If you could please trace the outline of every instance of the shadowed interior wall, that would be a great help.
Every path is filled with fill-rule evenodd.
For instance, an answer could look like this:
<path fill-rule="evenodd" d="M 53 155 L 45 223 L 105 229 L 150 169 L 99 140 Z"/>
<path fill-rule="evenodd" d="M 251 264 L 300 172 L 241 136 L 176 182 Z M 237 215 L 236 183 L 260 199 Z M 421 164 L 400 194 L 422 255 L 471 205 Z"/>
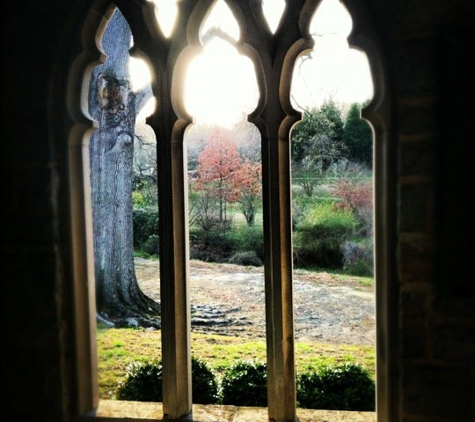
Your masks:
<path fill-rule="evenodd" d="M 391 317 L 394 322 L 391 345 L 393 378 L 387 421 L 416 422 L 467 422 L 475 419 L 475 324 L 472 264 L 474 237 L 472 196 L 475 177 L 474 155 L 473 58 L 474 7 L 472 2 L 439 0 L 412 2 L 401 0 L 354 0 L 346 2 L 355 19 L 357 4 L 364 4 L 376 23 L 378 35 L 383 45 L 389 81 L 392 125 L 385 130 L 389 174 L 385 184 L 389 191 L 375 193 L 393 196 L 395 205 L 387 210 L 389 243 L 394 254 L 389 256 L 392 294 Z M 88 0 L 78 2 L 50 0 L 42 3 L 3 4 L 2 172 L 4 184 L 2 208 L 2 242 L 3 268 L 2 321 L 5 329 L 2 380 L 4 384 L 4 413 L 9 421 L 67 422 L 74 420 L 79 406 L 75 375 L 75 342 L 70 229 L 68 148 L 67 129 L 74 111 L 66 103 L 68 71 L 81 49 L 81 30 L 85 17 L 94 3 Z M 85 31 L 83 37 L 94 36 Z"/>

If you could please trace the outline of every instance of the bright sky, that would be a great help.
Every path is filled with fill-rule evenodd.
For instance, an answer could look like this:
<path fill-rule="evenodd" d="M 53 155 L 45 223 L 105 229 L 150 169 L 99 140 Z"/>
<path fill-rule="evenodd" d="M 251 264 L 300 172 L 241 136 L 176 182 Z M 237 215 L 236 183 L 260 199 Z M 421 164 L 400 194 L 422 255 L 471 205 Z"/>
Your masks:
<path fill-rule="evenodd" d="M 315 46 L 312 53 L 298 60 L 295 66 L 291 92 L 293 105 L 296 109 L 303 108 L 319 107 L 325 99 L 331 98 L 340 103 L 362 102 L 373 97 L 373 85 L 366 55 L 358 50 L 350 49 L 346 39 L 352 28 L 351 16 L 338 0 L 323 0 L 313 17 L 310 32 L 314 34 Z M 238 54 L 236 50 L 216 37 L 205 46 L 203 54 L 190 63 L 187 79 L 185 105 L 189 113 L 193 115 L 196 123 L 212 123 L 218 121 L 229 126 L 241 120 L 255 108 L 258 94 L 253 65 L 249 58 Z M 239 28 L 231 12 L 223 0 L 218 0 L 211 12 L 204 22 L 201 35 L 214 26 L 222 28 L 235 40 L 239 40 Z M 263 7 L 272 31 L 276 26 L 284 5 L 284 0 L 263 0 Z M 170 11 L 165 13 L 164 7 L 174 3 L 169 0 L 154 0 L 157 4 L 157 16 L 168 17 L 159 21 L 166 35 L 173 29 L 169 23 L 172 15 Z"/>
<path fill-rule="evenodd" d="M 351 17 L 345 7 L 337 0 L 323 0 L 313 17 L 310 32 L 314 35 L 315 43 L 314 49 L 311 55 L 311 60 L 304 60 L 300 67 L 298 62 L 294 71 L 294 78 L 292 84 L 292 94 L 300 105 L 305 107 L 318 106 L 330 96 L 336 101 L 343 103 L 363 102 L 373 96 L 373 84 L 368 61 L 366 55 L 358 50 L 349 48 L 347 38 L 352 28 L 352 22 Z"/>

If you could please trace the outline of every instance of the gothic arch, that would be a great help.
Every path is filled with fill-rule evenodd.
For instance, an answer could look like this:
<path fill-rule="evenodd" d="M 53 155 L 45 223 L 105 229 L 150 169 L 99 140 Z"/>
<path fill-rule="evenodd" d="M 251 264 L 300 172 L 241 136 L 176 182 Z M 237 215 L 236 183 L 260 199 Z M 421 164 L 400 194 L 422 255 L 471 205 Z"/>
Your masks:
<path fill-rule="evenodd" d="M 264 204 L 267 210 L 265 227 L 267 300 L 270 305 L 267 345 L 271 355 L 269 383 L 269 418 L 279 422 L 295 419 L 295 388 L 291 386 L 294 375 L 292 318 L 281 299 L 292 300 L 290 199 L 288 165 L 288 138 L 291 127 L 301 118 L 288 101 L 292 66 L 297 56 L 312 45 L 308 29 L 310 11 L 316 9 L 320 0 L 302 0 L 288 1 L 287 10 L 275 34 L 271 34 L 261 15 L 254 12 L 254 1 L 225 1 L 235 13 L 243 33 L 237 48 L 254 62 L 261 96 L 258 106 L 248 119 L 260 129 L 263 138 Z M 201 50 L 198 41 L 199 24 L 213 4 L 213 0 L 181 1 L 176 33 L 170 38 L 163 37 L 154 19 L 152 3 L 117 0 L 116 4 L 128 21 L 134 37 L 134 49 L 151 63 L 154 80 L 151 88 L 161 104 L 148 120 L 158 138 L 171 141 L 159 143 L 162 171 L 161 186 L 164 203 L 180 204 L 171 208 L 161 206 L 160 220 L 171 223 L 164 225 L 160 238 L 169 245 L 170 255 L 162 257 L 161 278 L 169 280 L 170 306 L 163 308 L 164 367 L 170 368 L 164 376 L 164 414 L 175 418 L 191 413 L 190 347 L 187 282 L 188 272 L 187 229 L 184 195 L 183 140 L 184 131 L 191 121 L 181 102 L 185 63 Z M 66 91 L 61 91 L 59 78 L 54 85 L 57 98 L 68 107 L 69 115 L 65 120 L 69 130 L 69 151 L 68 162 L 71 229 L 71 272 L 73 276 L 77 354 L 78 402 L 77 408 L 79 415 L 98 407 L 96 364 L 93 260 L 91 249 L 92 234 L 88 182 L 88 139 L 94 127 L 83 105 L 88 84 L 86 76 L 91 67 L 100 62 L 102 53 L 97 46 L 96 34 L 109 18 L 114 5 L 105 0 L 97 0 L 91 10 L 79 2 L 74 24 L 70 29 L 73 34 L 77 25 L 83 28 L 81 42 L 66 50 L 73 54 Z M 395 152 L 392 143 L 392 99 L 388 73 L 384 64 L 383 40 L 379 39 L 377 26 L 363 0 L 345 0 L 345 4 L 353 19 L 353 31 L 349 38 L 351 45 L 366 51 L 374 79 L 375 95 L 363 115 L 373 126 L 376 141 L 374 145 L 375 215 L 375 267 L 377 310 L 377 403 L 378 420 L 390 420 L 396 405 L 391 400 L 391 390 L 395 379 L 393 358 L 395 325 L 393 307 L 393 283 L 395 268 Z M 261 39 L 275 40 L 267 43 Z"/>

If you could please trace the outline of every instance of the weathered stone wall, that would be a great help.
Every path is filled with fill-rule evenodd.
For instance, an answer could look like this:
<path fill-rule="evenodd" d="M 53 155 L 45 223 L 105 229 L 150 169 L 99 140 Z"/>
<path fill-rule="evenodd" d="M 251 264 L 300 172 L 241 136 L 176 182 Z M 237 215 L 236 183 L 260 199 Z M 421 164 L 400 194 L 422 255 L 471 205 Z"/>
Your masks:
<path fill-rule="evenodd" d="M 392 421 L 417 422 L 467 422 L 475 419 L 475 314 L 473 302 L 473 228 L 474 134 L 473 44 L 468 35 L 474 32 L 474 10 L 472 2 L 439 0 L 412 2 L 401 0 L 367 0 L 365 4 L 376 19 L 384 48 L 394 123 L 390 136 L 395 152 L 390 158 L 390 187 L 397 198 L 394 209 L 388 210 L 392 223 L 390 235 L 396 245 L 393 315 L 397 332 L 393 334 L 396 359 L 393 368 L 397 381 L 393 387 Z M 81 1 L 74 11 L 71 2 L 51 0 L 46 3 L 4 5 L 3 137 L 2 172 L 4 179 L 2 250 L 6 272 L 3 276 L 2 318 L 6 333 L 3 343 L 7 350 L 2 366 L 6 411 L 10 421 L 69 421 L 75 407 L 74 346 L 68 208 L 67 140 L 63 122 L 68 120 L 67 109 L 54 93 L 67 89 L 67 68 L 79 50 L 79 25 L 92 1 Z M 53 75 L 59 75 L 55 85 L 51 85 Z"/>

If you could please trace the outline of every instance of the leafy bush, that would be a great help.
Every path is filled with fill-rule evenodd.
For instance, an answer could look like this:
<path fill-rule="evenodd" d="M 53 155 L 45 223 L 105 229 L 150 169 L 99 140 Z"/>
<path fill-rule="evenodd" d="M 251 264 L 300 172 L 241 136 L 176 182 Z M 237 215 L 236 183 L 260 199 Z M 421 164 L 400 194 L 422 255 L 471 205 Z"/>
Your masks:
<path fill-rule="evenodd" d="M 141 192 L 134 190 L 132 193 L 132 203 L 134 208 L 142 208 L 146 206 L 147 204 L 147 202 L 142 192 Z"/>
<path fill-rule="evenodd" d="M 262 261 L 264 254 L 264 244 L 263 229 L 261 225 L 247 226 L 248 225 L 241 227 L 237 230 L 233 231 L 232 235 L 233 241 L 235 245 L 237 251 L 242 252 L 252 251 L 255 252 L 255 256 Z"/>
<path fill-rule="evenodd" d="M 229 263 L 234 264 L 246 266 L 252 266 L 259 267 L 263 265 L 262 260 L 257 256 L 255 250 L 251 251 L 247 251 L 239 252 L 235 254 L 229 259 Z"/>
<path fill-rule="evenodd" d="M 297 227 L 294 236 L 294 258 L 296 265 L 303 267 L 308 266 L 315 266 L 329 268 L 341 268 L 343 265 L 343 252 L 342 248 L 345 241 L 353 236 L 356 225 L 356 220 L 351 211 L 344 209 L 335 209 L 332 203 L 327 202 L 319 204 L 311 210 Z"/>
<path fill-rule="evenodd" d="M 367 241 L 358 243 L 349 241 L 344 243 L 344 264 L 343 268 L 347 273 L 359 276 L 374 276 L 374 271 L 373 244 L 371 238 Z"/>
<path fill-rule="evenodd" d="M 337 410 L 375 411 L 375 384 L 368 372 L 357 364 L 347 363 L 335 366 L 322 366 L 297 374 L 297 403 L 300 408 Z M 220 395 L 218 381 L 213 371 L 202 359 L 192 356 L 192 393 L 193 403 L 202 404 L 214 404 L 219 403 L 227 405 L 267 407 L 267 369 L 265 363 L 239 360 L 224 370 Z M 116 396 L 118 400 L 157 402 L 162 401 L 162 364 L 160 359 L 148 362 L 138 361 L 128 364 L 126 377 L 120 382 L 116 392 Z"/>
<path fill-rule="evenodd" d="M 132 200 L 133 208 L 158 207 L 158 201 L 157 182 L 156 175 L 151 174 L 149 175 L 139 174 L 134 172 L 132 185 L 133 184 Z M 134 149 L 134 167 L 142 165 L 136 162 L 136 158 L 140 160 L 140 156 L 142 156 L 146 149 L 151 148 L 148 154 L 151 158 L 156 152 L 156 145 L 144 145 L 143 140 L 135 139 L 136 144 Z"/>
<path fill-rule="evenodd" d="M 195 259 L 207 262 L 214 262 L 218 263 L 227 262 L 230 257 L 235 253 L 236 248 L 233 240 L 219 232 L 211 232 L 195 231 L 190 234 L 190 255 L 191 259 Z"/>
<path fill-rule="evenodd" d="M 133 228 L 134 248 L 141 249 L 145 242 L 152 236 L 158 236 L 158 210 L 156 209 L 139 208 L 133 210 Z"/>
<path fill-rule="evenodd" d="M 367 180 L 358 180 L 341 178 L 332 187 L 332 193 L 340 200 L 336 205 L 337 208 L 346 209 L 352 211 L 359 223 L 359 235 L 365 237 L 371 237 L 373 232 L 373 189 L 372 182 Z"/>
<path fill-rule="evenodd" d="M 158 255 L 159 253 L 159 236 L 155 234 L 152 234 L 142 245 L 141 250 L 145 253 L 149 255 Z"/>
<path fill-rule="evenodd" d="M 155 361 L 145 362 L 136 361 L 129 364 L 127 368 L 126 376 L 124 380 L 120 382 L 116 392 L 116 396 L 118 400 L 140 401 L 162 401 L 162 367 L 160 359 Z"/>
<path fill-rule="evenodd" d="M 196 357 L 192 357 L 192 391 L 193 403 L 202 404 L 213 404 L 218 402 L 218 383 L 215 374 L 205 361 Z"/>
<path fill-rule="evenodd" d="M 359 365 L 347 363 L 335 366 L 330 366 L 298 374 L 297 379 L 297 398 L 298 406 L 302 408 L 336 410 L 369 411 L 375 411 L 375 384 L 366 370 Z"/>
<path fill-rule="evenodd" d="M 221 384 L 222 404 L 230 404 L 238 406 L 254 406 L 263 407 L 267 406 L 267 368 L 265 363 L 239 360 L 225 370 Z"/>
<path fill-rule="evenodd" d="M 208 262 L 214 262 L 218 263 L 229 262 L 241 265 L 246 265 L 261 266 L 263 258 L 263 238 L 262 227 L 254 226 L 243 226 L 237 230 L 230 230 L 224 234 L 222 231 L 214 230 L 204 231 L 195 229 L 190 232 L 190 258 Z"/>
<path fill-rule="evenodd" d="M 160 359 L 148 362 L 132 362 L 127 368 L 126 378 L 120 382 L 116 392 L 116 396 L 118 400 L 139 401 L 153 401 L 157 402 L 162 401 L 162 364 Z M 218 402 L 218 385 L 215 374 L 210 368 L 202 359 L 192 356 L 192 395 L 194 403 L 203 404 L 213 404 Z"/>
<path fill-rule="evenodd" d="M 294 229 L 300 226 L 304 221 L 308 215 L 314 208 L 328 204 L 334 204 L 334 199 L 322 188 L 318 187 L 318 196 L 315 195 L 311 197 L 301 193 L 297 188 L 293 188 L 292 199 L 292 225 Z"/>

